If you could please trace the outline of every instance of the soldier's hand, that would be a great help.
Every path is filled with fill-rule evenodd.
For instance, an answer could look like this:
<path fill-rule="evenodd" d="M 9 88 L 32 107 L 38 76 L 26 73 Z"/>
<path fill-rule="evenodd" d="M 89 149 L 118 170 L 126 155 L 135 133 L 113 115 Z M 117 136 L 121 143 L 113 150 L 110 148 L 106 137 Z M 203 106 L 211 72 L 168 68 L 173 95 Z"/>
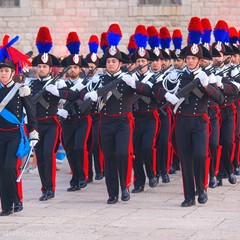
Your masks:
<path fill-rule="evenodd" d="M 33 131 L 29 133 L 30 147 L 33 147 L 38 143 L 39 139 L 39 135 L 37 131 L 35 130 L 33 130 Z"/>
<path fill-rule="evenodd" d="M 167 92 L 165 95 L 166 100 L 172 104 L 175 105 L 179 100 L 179 98 L 174 94 Z"/>
<path fill-rule="evenodd" d="M 64 109 L 58 109 L 57 114 L 59 116 L 64 118 L 65 119 L 66 119 L 68 115 L 68 111 Z"/>
<path fill-rule="evenodd" d="M 220 88 L 224 87 L 223 86 L 222 81 L 222 77 L 217 75 L 216 78 L 216 85 Z"/>
<path fill-rule="evenodd" d="M 56 85 L 50 84 L 46 86 L 46 91 L 50 92 L 51 94 L 55 96 L 59 96 L 59 92 Z"/>
<path fill-rule="evenodd" d="M 126 74 L 124 75 L 123 75 L 122 79 L 126 84 L 134 89 L 136 88 L 136 84 L 135 79 L 130 75 Z"/>
<path fill-rule="evenodd" d="M 209 83 L 209 78 L 205 72 L 204 71 L 200 71 L 196 76 L 196 78 L 199 78 L 200 80 L 200 82 L 203 87 L 207 87 Z"/>
<path fill-rule="evenodd" d="M 209 83 L 212 84 L 216 83 L 216 77 L 212 72 L 209 76 Z"/>
<path fill-rule="evenodd" d="M 231 71 L 231 77 L 233 77 L 233 78 L 239 74 L 239 70 L 238 67 L 234 67 Z"/>
<path fill-rule="evenodd" d="M 84 97 L 84 100 L 87 100 L 89 97 L 92 101 L 96 102 L 98 99 L 98 95 L 96 91 L 92 91 L 87 93 L 86 93 Z"/>

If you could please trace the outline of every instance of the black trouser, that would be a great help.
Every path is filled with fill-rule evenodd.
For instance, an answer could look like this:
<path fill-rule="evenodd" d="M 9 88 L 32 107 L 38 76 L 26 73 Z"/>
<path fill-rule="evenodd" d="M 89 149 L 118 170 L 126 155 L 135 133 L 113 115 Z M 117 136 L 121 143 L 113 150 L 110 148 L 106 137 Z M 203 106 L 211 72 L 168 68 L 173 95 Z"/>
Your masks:
<path fill-rule="evenodd" d="M 48 190 L 51 190 L 55 192 L 56 184 L 56 156 L 57 146 L 59 142 L 59 136 L 60 128 L 58 123 L 52 118 L 51 119 L 41 120 L 38 121 L 39 142 L 37 143 L 36 148 L 36 153 L 38 168 L 39 173 L 42 185 L 42 191 L 44 192 Z"/>
<path fill-rule="evenodd" d="M 222 150 L 220 166 L 219 178 L 221 179 L 224 174 L 224 170 L 229 176 L 233 171 L 233 164 L 232 166 L 233 157 L 235 146 L 235 133 L 236 113 L 236 109 L 234 104 L 231 105 L 226 107 L 221 107 L 220 109 L 221 113 L 222 123 L 220 130 L 220 145 L 222 145 Z"/>
<path fill-rule="evenodd" d="M 91 127 L 92 120 L 90 116 L 86 116 L 75 120 L 65 120 L 62 125 L 63 145 L 65 149 L 68 160 L 72 173 L 72 177 L 70 181 L 70 186 L 78 186 L 79 181 L 83 181 L 88 180 L 88 154 L 87 143 Z"/>
<path fill-rule="evenodd" d="M 95 115 L 91 115 L 92 121 L 92 125 L 91 132 L 89 136 L 88 144 L 89 154 L 89 177 L 90 179 L 93 178 L 93 160 L 94 162 L 95 174 L 103 173 L 103 158 L 99 141 L 99 134 L 100 118 L 99 114 L 93 114 Z"/>
<path fill-rule="evenodd" d="M 181 165 L 183 182 L 184 191 L 184 195 L 185 199 L 195 199 L 195 184 L 196 182 L 196 187 L 200 192 L 207 188 L 208 176 L 208 170 L 206 164 L 209 140 L 209 123 L 207 115 L 187 115 L 177 115 L 176 122 L 176 140 L 179 157 Z"/>
<path fill-rule="evenodd" d="M 17 203 L 22 202 L 22 182 L 17 183 L 16 181 L 19 169 L 18 169 L 21 165 L 21 161 L 16 155 L 20 140 L 20 130 L 14 130 L 12 131 L 0 131 L 1 136 L 0 139 L 0 176 L 1 204 L 3 210 L 11 210 L 13 203 Z"/>
<path fill-rule="evenodd" d="M 157 176 L 160 176 L 161 173 L 168 173 L 171 165 L 172 157 L 173 153 L 172 144 L 172 135 L 171 137 L 172 131 L 172 109 L 168 108 L 163 110 L 166 112 L 164 113 L 161 111 L 159 111 L 160 123 L 159 133 L 157 139 L 156 146 L 157 144 Z"/>
<path fill-rule="evenodd" d="M 238 99 L 236 102 L 235 100 L 235 104 L 237 112 L 237 117 L 235 133 L 235 140 L 236 146 L 234 155 L 233 164 L 234 168 L 235 168 L 239 167 L 240 163 L 239 154 L 240 148 L 239 144 L 240 146 L 240 103 Z"/>
<path fill-rule="evenodd" d="M 156 139 L 158 131 L 159 121 L 158 111 L 152 111 L 154 112 L 149 112 L 141 114 L 134 114 L 135 126 L 133 138 L 133 143 L 134 155 L 135 157 L 133 161 L 134 177 L 134 186 L 137 188 L 141 186 L 145 186 L 146 177 L 144 171 L 144 165 L 145 165 L 147 176 L 150 180 L 156 176 Z"/>
<path fill-rule="evenodd" d="M 105 168 L 105 177 L 107 188 L 108 193 L 110 197 L 114 197 L 119 195 L 119 183 L 118 176 L 120 179 L 120 184 L 122 190 L 130 187 L 131 180 L 132 166 L 133 148 L 132 144 L 133 128 L 134 123 L 132 114 L 130 113 L 119 115 L 110 115 L 106 116 L 104 115 L 100 115 L 100 139 L 104 158 Z"/>
<path fill-rule="evenodd" d="M 210 172 L 210 177 L 217 176 L 219 169 L 220 163 L 220 159 L 222 146 L 220 144 L 219 146 L 220 134 L 220 123 L 221 119 L 219 107 L 218 106 L 216 107 L 209 107 L 208 110 L 208 115 L 210 119 L 211 131 L 209 140 L 210 158 L 210 169 L 209 174 Z"/>

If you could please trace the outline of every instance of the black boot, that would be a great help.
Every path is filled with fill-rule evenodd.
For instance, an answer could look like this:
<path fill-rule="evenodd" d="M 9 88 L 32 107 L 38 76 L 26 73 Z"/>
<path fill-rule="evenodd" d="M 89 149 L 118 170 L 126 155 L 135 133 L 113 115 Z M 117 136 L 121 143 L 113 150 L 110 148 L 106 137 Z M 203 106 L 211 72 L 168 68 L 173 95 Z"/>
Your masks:
<path fill-rule="evenodd" d="M 121 200 L 124 201 L 128 201 L 130 198 L 130 194 L 129 189 L 123 189 L 122 192 Z"/>
<path fill-rule="evenodd" d="M 21 202 L 17 203 L 15 203 L 14 206 L 14 212 L 19 212 L 23 210 L 23 206 Z"/>
<path fill-rule="evenodd" d="M 200 204 L 205 204 L 207 202 L 208 198 L 206 190 L 201 191 L 199 192 L 198 201 Z"/>
<path fill-rule="evenodd" d="M 186 199 L 182 202 L 181 207 L 189 207 L 193 205 L 195 205 L 195 199 Z"/>

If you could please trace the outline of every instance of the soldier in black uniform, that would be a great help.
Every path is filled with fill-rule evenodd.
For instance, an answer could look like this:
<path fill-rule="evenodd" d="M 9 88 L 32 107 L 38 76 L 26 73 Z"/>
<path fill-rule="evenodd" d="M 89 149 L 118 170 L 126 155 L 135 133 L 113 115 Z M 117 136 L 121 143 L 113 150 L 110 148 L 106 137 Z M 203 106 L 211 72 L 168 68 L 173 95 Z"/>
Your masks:
<path fill-rule="evenodd" d="M 117 86 L 105 96 L 103 96 L 99 105 L 100 115 L 100 139 L 104 157 L 106 182 L 109 198 L 107 201 L 108 204 L 113 204 L 118 201 L 119 193 L 119 178 L 122 192 L 122 196 L 121 197 L 122 201 L 128 201 L 130 197 L 129 189 L 131 181 L 132 164 L 133 152 L 132 141 L 134 122 L 132 114 L 132 107 L 134 92 L 138 89 L 143 91 L 144 87 L 144 84 L 140 83 L 140 87 L 131 76 L 125 73 L 120 70 L 123 61 L 121 53 L 117 47 L 118 44 L 122 35 L 119 27 L 117 24 L 113 24 L 109 27 L 108 34 L 108 42 L 110 46 L 107 48 L 103 58 L 106 63 L 106 67 L 107 71 L 102 80 L 102 85 L 104 86 L 117 79 L 121 79 Z"/>
<path fill-rule="evenodd" d="M 143 191 L 145 186 L 146 177 L 144 171 L 144 166 L 145 164 L 146 174 L 149 179 L 149 186 L 153 188 L 157 186 L 156 169 L 156 140 L 158 132 L 159 126 L 159 118 L 157 110 L 157 104 L 150 91 L 149 97 L 137 95 L 133 105 L 133 113 L 135 125 L 133 137 L 134 157 L 133 163 L 134 175 L 134 188 L 131 193 L 137 193 Z M 150 90 L 155 82 L 154 74 L 149 71 L 149 66 L 151 63 L 150 61 L 155 60 L 152 57 L 158 58 L 154 53 L 145 49 L 147 43 L 147 39 L 145 37 L 145 43 L 142 37 L 148 33 L 143 25 L 140 30 L 141 25 L 136 28 L 135 40 L 138 47 L 134 54 L 134 61 L 137 68 L 142 67 L 132 75 L 137 83 L 143 83 L 148 85 Z M 141 32 L 143 33 L 139 36 L 136 35 Z"/>
<path fill-rule="evenodd" d="M 99 133 L 100 115 L 98 111 L 98 106 L 97 102 L 93 102 L 90 110 L 90 114 L 92 121 L 92 126 L 88 141 L 89 143 L 89 182 L 93 180 L 93 163 L 94 161 L 95 175 L 95 180 L 100 180 L 103 178 L 104 162 L 99 140 Z M 96 91 L 101 84 L 101 76 L 98 72 L 99 59 L 96 53 L 99 45 L 98 41 L 98 37 L 95 35 L 90 36 L 89 43 L 88 42 L 90 52 L 85 59 L 89 66 L 86 70 L 86 74 L 88 75 L 88 82 L 87 87 L 88 91 Z"/>
<path fill-rule="evenodd" d="M 234 157 L 235 142 L 236 116 L 237 116 L 236 107 L 234 103 L 234 99 L 236 99 L 239 91 L 237 86 L 233 84 L 230 74 L 230 67 L 228 63 L 229 59 L 225 65 L 223 63 L 218 67 L 215 68 L 216 81 L 218 86 L 221 90 L 224 96 L 224 102 L 220 105 L 220 109 L 222 121 L 220 132 L 220 145 L 222 145 L 222 150 L 220 164 L 220 168 L 218 176 L 219 185 L 222 185 L 222 180 L 225 176 L 228 177 L 228 181 L 232 184 L 236 184 L 236 177 L 234 174 L 234 169 L 232 164 Z M 222 20 L 219 20 L 215 27 L 214 32 L 215 42 L 211 46 L 215 48 L 221 53 L 221 57 L 213 58 L 213 63 L 217 63 L 222 62 L 232 55 L 233 53 L 232 49 L 228 46 L 224 44 L 226 37 L 228 33 L 228 27 L 226 22 Z M 221 34 L 219 34 L 219 29 L 221 29 Z"/>
<path fill-rule="evenodd" d="M 15 57 L 12 59 L 8 56 L 1 56 L 4 60 L 0 61 L 0 119 L 0 132 L 1 136 L 0 141 L 0 191 L 2 212 L 0 212 L 0 216 L 6 216 L 12 213 L 12 211 L 17 212 L 21 211 L 23 209 L 22 198 L 22 182 L 15 182 L 20 173 L 19 169 L 21 165 L 21 159 L 27 154 L 30 149 L 28 140 L 26 142 L 26 136 L 24 132 L 24 116 L 23 109 L 24 107 L 27 114 L 29 131 L 30 146 L 34 146 L 37 142 L 38 138 L 36 115 L 35 107 L 32 103 L 30 97 L 30 88 L 19 83 L 14 83 L 13 78 L 16 72 L 22 68 L 22 63 L 27 64 L 20 59 L 24 56 L 26 59 L 28 58 L 19 52 L 15 52 L 14 48 L 10 46 L 0 46 L 1 50 L 6 48 L 6 53 L 11 47 L 11 57 Z"/>
<path fill-rule="evenodd" d="M 60 128 L 60 124 L 57 117 L 57 110 L 59 101 L 59 97 L 57 97 L 48 92 L 43 95 L 43 100 L 42 100 L 36 104 L 38 127 L 40 136 L 40 140 L 36 147 L 36 152 L 38 168 L 39 173 L 42 185 L 41 192 L 42 190 L 42 195 L 39 199 L 39 201 L 45 201 L 55 196 L 56 180 L 56 155 L 57 147 L 59 139 Z M 34 58 L 32 62 L 32 65 L 37 67 L 38 77 L 37 79 L 29 79 L 29 85 L 31 89 L 32 96 L 33 96 L 43 89 L 48 81 L 51 81 L 51 72 L 52 66 L 59 66 L 60 64 L 57 58 L 53 55 L 48 53 L 50 50 L 52 45 L 51 40 L 51 36 L 48 27 L 42 27 L 39 29 L 38 36 L 36 42 L 39 51 L 39 55 Z M 59 88 L 67 86 L 66 85 L 63 80 L 57 84 Z"/>
<path fill-rule="evenodd" d="M 179 78 L 179 90 L 188 84 L 196 78 L 200 79 L 197 89 L 200 91 L 194 91 L 182 104 L 177 110 L 176 125 L 176 138 L 177 148 L 181 165 L 184 190 L 184 200 L 181 205 L 183 207 L 187 207 L 195 204 L 195 183 L 199 193 L 198 202 L 202 204 L 206 203 L 208 198 L 206 193 L 208 178 L 206 167 L 206 163 L 208 155 L 209 121 L 207 115 L 207 102 L 209 96 L 215 99 L 220 97 L 217 91 L 208 82 L 208 76 L 199 67 L 199 60 L 203 57 L 202 48 L 198 44 L 201 39 L 191 38 L 192 34 L 190 34 L 190 44 L 182 51 L 186 58 L 186 68 Z M 196 17 L 193 17 L 189 25 L 189 29 L 193 30 L 192 26 L 199 26 L 199 32 L 202 31 L 200 19 Z M 175 99 L 172 95 L 170 100 Z M 158 97 L 162 97 L 160 93 Z"/>

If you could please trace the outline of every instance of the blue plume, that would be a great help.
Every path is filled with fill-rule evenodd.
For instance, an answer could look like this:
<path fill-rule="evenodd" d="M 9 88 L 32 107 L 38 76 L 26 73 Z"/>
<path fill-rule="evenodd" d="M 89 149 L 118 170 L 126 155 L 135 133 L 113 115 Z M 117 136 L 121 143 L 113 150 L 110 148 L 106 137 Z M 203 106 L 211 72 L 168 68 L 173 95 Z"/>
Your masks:
<path fill-rule="evenodd" d="M 38 42 L 37 44 L 36 42 L 37 49 L 38 47 L 38 52 L 41 54 L 45 53 L 49 53 L 52 47 L 53 46 L 51 42 L 43 43 L 45 42 Z"/>
<path fill-rule="evenodd" d="M 107 38 L 109 46 L 113 46 L 117 47 L 121 39 L 121 35 L 119 34 L 114 33 L 112 30 L 110 30 L 107 35 Z"/>
<path fill-rule="evenodd" d="M 189 31 L 189 44 L 199 44 L 200 42 L 201 36 L 202 38 L 202 33 L 199 31 Z"/>
<path fill-rule="evenodd" d="M 82 43 L 78 42 L 71 42 L 67 44 L 67 47 L 70 53 L 70 54 L 75 55 L 75 54 L 79 54 L 80 44 Z"/>
<path fill-rule="evenodd" d="M 204 30 L 204 34 L 202 36 L 202 43 L 206 43 L 210 44 L 211 40 L 211 34 L 212 30 Z"/>
<path fill-rule="evenodd" d="M 146 48 L 148 39 L 148 36 L 147 35 L 139 34 L 134 34 L 134 38 L 136 43 L 138 47 L 138 48 L 142 48 L 140 47 Z"/>
<path fill-rule="evenodd" d="M 225 40 L 228 34 L 228 32 L 222 29 L 217 29 L 213 31 L 215 32 L 214 33 L 215 41 L 218 42 L 223 42 L 221 43 L 225 42 Z"/>
<path fill-rule="evenodd" d="M 158 36 L 151 36 L 153 37 L 149 37 L 148 42 L 151 48 L 154 49 L 155 47 L 159 47 L 160 45 L 160 40 Z"/>

